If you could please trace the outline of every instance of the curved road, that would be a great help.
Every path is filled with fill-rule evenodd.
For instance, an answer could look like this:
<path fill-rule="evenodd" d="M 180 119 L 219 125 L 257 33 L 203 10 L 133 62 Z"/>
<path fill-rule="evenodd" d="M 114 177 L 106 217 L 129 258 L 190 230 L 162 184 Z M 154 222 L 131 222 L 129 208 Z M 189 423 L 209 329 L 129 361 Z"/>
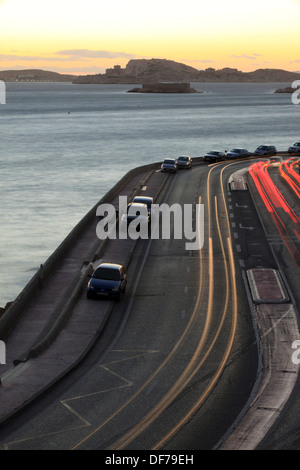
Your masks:
<path fill-rule="evenodd" d="M 214 449 L 247 403 L 256 381 L 258 364 L 258 350 L 243 272 L 248 269 L 264 263 L 273 268 L 274 260 L 248 191 L 231 191 L 228 183 L 229 175 L 251 163 L 243 161 L 210 165 L 195 165 L 191 171 L 180 171 L 170 176 L 158 203 L 193 204 L 194 222 L 196 227 L 196 204 L 204 204 L 204 244 L 201 250 L 186 250 L 185 239 L 172 239 L 139 240 L 129 268 L 127 292 L 121 302 L 115 305 L 111 318 L 99 342 L 79 367 L 63 381 L 55 386 L 47 396 L 41 398 L 0 433 L 2 447 L 10 449 L 88 449 L 127 450 L 173 449 L 190 450 Z M 86 308 L 90 308 L 91 301 L 86 300 Z M 250 231 L 249 218 L 254 229 Z"/>

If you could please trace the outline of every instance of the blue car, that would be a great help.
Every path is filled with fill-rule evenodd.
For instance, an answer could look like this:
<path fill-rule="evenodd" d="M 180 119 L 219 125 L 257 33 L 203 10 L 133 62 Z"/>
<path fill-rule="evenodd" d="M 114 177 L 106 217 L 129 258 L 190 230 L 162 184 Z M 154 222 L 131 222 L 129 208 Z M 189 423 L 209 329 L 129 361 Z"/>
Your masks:
<path fill-rule="evenodd" d="M 119 264 L 107 263 L 101 263 L 92 274 L 88 283 L 87 292 L 87 298 L 113 298 L 118 301 L 122 292 L 123 294 L 125 291 L 127 281 L 125 271 L 123 266 Z"/>

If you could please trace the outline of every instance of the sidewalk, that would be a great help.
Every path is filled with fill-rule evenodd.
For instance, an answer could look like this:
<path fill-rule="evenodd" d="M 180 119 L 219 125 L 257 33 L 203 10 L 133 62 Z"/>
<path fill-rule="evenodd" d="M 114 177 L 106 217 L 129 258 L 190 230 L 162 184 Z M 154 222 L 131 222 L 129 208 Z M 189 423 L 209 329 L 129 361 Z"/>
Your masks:
<path fill-rule="evenodd" d="M 105 242 L 98 240 L 96 236 L 96 226 L 98 222 L 95 214 L 95 219 L 61 262 L 31 303 L 23 312 L 22 317 L 6 340 L 6 365 L 0 365 L 1 376 L 0 395 L 0 423 L 4 422 L 43 392 L 79 363 L 95 342 L 106 323 L 114 305 L 113 301 L 87 301 L 85 287 L 88 281 L 86 274 L 93 269 L 100 261 L 99 256 L 104 260 L 121 263 L 128 267 L 136 242 L 130 239 L 126 240 L 109 240 Z M 80 296 L 66 324 L 51 344 L 40 354 L 36 357 L 31 357 L 28 353 L 34 344 L 43 339 L 49 327 L 58 320 L 60 312 L 69 300 L 70 295 L 76 286 L 71 285 L 75 281 L 81 283 Z M 168 179 L 167 175 L 152 170 L 135 176 L 122 190 L 120 195 L 127 196 L 129 201 L 135 194 L 140 193 L 150 195 L 156 198 Z M 112 204 L 117 202 L 119 194 L 116 194 Z"/>

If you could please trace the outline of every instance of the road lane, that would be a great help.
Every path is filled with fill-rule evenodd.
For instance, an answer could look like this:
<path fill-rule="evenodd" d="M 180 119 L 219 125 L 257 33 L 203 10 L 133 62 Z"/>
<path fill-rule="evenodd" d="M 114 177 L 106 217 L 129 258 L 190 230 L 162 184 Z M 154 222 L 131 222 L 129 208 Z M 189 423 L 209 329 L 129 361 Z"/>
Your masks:
<path fill-rule="evenodd" d="M 185 240 L 168 240 L 138 241 L 139 249 L 134 252 L 129 274 L 133 278 L 128 287 L 125 300 L 115 307 L 114 315 L 129 315 L 108 350 L 85 375 L 54 400 L 53 404 L 10 437 L 8 448 L 133 448 L 148 449 L 155 447 L 197 449 L 212 447 L 227 429 L 248 398 L 256 374 L 256 351 L 249 311 L 241 277 L 235 270 L 229 231 L 229 221 L 225 206 L 221 166 L 212 169 L 200 164 L 190 172 L 178 172 L 169 188 L 167 202 L 171 204 L 177 202 L 192 204 L 202 201 L 205 208 L 205 241 L 203 249 L 198 252 L 185 250 Z M 144 262 L 144 266 L 137 286 L 135 280 Z M 237 305 L 236 292 L 240 297 Z M 237 334 L 233 342 L 235 328 Z"/>

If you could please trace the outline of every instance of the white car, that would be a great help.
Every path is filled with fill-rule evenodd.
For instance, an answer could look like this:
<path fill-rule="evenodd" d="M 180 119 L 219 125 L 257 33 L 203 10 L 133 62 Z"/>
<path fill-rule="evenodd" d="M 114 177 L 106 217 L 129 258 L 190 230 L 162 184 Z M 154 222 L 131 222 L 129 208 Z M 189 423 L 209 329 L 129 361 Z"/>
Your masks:
<path fill-rule="evenodd" d="M 161 165 L 161 170 L 162 172 L 166 172 L 175 173 L 177 170 L 177 162 L 176 160 L 171 158 L 168 158 L 164 160 L 164 161 Z"/>
<path fill-rule="evenodd" d="M 133 203 L 129 203 L 126 210 L 122 216 L 121 221 L 122 224 L 128 224 L 133 220 L 137 218 L 142 222 L 149 222 L 149 212 L 148 207 L 146 204 L 142 203 L 132 202 Z"/>
<path fill-rule="evenodd" d="M 300 151 L 300 141 L 298 141 L 294 143 L 294 145 L 289 147 L 288 149 L 288 153 L 299 153 Z"/>
<path fill-rule="evenodd" d="M 148 208 L 149 213 L 149 217 L 151 220 L 151 216 L 152 204 L 154 204 L 154 198 L 150 196 L 135 196 L 132 201 L 133 203 L 137 203 L 146 204 Z"/>
<path fill-rule="evenodd" d="M 251 155 L 249 151 L 243 148 L 235 148 L 231 150 L 231 151 L 227 153 L 227 158 L 230 159 L 236 159 L 246 157 L 246 158 L 250 156 Z"/>

